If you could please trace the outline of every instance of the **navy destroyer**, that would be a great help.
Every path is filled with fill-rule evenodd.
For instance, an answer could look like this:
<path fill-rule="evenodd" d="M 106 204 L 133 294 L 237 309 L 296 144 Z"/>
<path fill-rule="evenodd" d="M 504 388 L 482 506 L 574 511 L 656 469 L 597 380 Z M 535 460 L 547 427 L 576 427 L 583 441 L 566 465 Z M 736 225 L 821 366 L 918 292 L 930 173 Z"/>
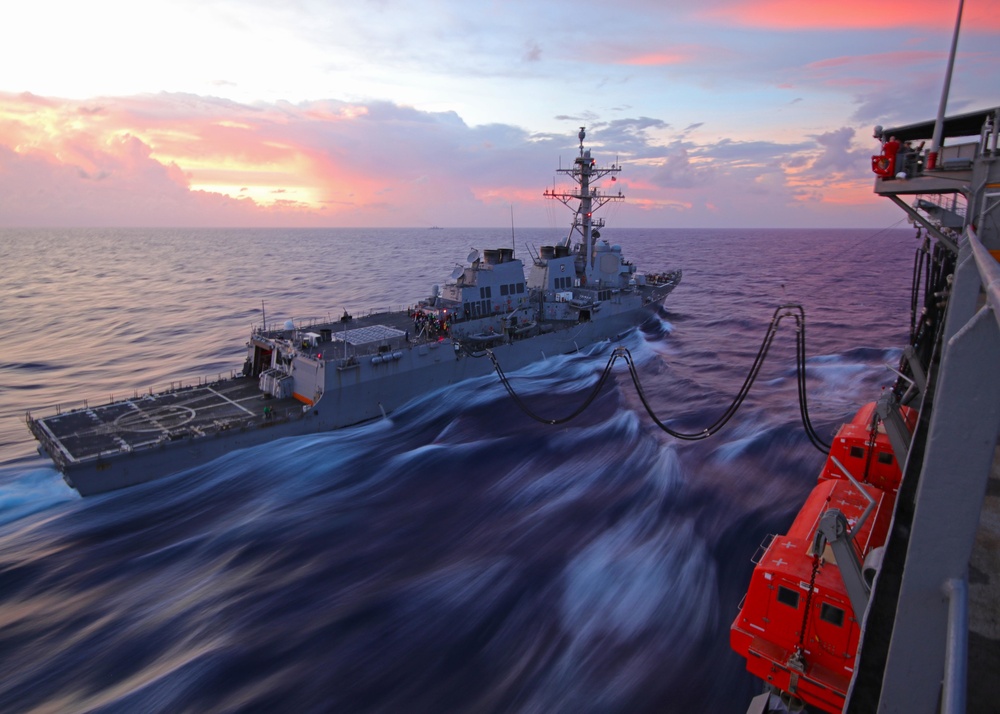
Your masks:
<path fill-rule="evenodd" d="M 341 428 L 381 417 L 413 399 L 434 390 L 491 372 L 498 363 L 507 372 L 617 336 L 640 324 L 680 282 L 680 270 L 643 274 L 623 256 L 621 247 L 601 238 L 604 221 L 592 215 L 607 203 L 625 200 L 622 193 L 604 193 L 598 183 L 607 176 L 615 180 L 622 167 L 616 163 L 601 168 L 584 145 L 585 129 L 581 127 L 579 151 L 570 168 L 558 170 L 574 182 L 568 190 L 547 189 L 543 196 L 563 202 L 575 213 L 568 236 L 559 243 L 532 251 L 529 271 L 511 247 L 472 252 L 443 285 L 434 285 L 429 296 L 408 310 L 353 317 L 346 313 L 335 322 L 286 322 L 277 326 L 264 324 L 252 328 L 243 369 L 231 378 L 95 405 L 44 416 L 26 415 L 27 426 L 71 486 L 85 496 L 145 482 L 201 464 L 234 450 L 285 437 Z M 476 359 L 488 351 L 494 359 Z"/>

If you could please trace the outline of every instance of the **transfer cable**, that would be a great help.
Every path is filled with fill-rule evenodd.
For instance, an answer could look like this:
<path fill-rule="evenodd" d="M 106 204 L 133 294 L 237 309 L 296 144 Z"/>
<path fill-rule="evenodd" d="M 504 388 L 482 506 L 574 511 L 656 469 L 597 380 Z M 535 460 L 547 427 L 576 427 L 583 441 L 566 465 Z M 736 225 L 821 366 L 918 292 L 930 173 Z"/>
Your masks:
<path fill-rule="evenodd" d="M 706 439 L 721 430 L 737 412 L 747 397 L 765 361 L 783 318 L 794 317 L 796 324 L 796 364 L 798 399 L 801 419 L 808 438 L 817 449 L 826 454 L 831 446 L 822 440 L 813 426 L 808 411 L 806 380 L 805 315 L 803 307 L 798 304 L 780 305 L 775 311 L 754 361 L 740 389 L 730 405 L 711 425 L 700 431 L 689 433 L 674 430 L 663 422 L 656 414 L 645 394 L 633 358 L 627 348 L 617 347 L 609 359 L 598 381 L 583 403 L 567 416 L 559 418 L 547 418 L 534 413 L 517 394 L 492 351 L 488 348 L 478 353 L 466 350 L 466 354 L 475 357 L 488 356 L 506 391 L 526 415 L 542 423 L 554 425 L 568 422 L 580 415 L 594 400 L 606 382 L 616 361 L 620 358 L 625 360 L 633 383 L 642 404 L 653 421 L 659 428 L 675 438 L 692 441 Z"/>

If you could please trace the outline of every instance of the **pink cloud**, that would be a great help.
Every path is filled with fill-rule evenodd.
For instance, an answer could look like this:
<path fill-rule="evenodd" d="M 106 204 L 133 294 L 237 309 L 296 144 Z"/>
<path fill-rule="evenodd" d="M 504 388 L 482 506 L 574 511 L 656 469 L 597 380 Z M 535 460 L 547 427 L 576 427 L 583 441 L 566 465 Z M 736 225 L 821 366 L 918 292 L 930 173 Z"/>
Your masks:
<path fill-rule="evenodd" d="M 930 51 L 905 51 L 867 54 L 830 58 L 807 64 L 807 69 L 821 69 L 838 68 L 850 66 L 863 68 L 873 66 L 910 68 L 915 65 L 926 62 L 941 62 L 948 54 L 943 50 L 938 52 Z"/>
<path fill-rule="evenodd" d="M 541 198 L 542 175 L 529 187 L 498 189 L 530 174 L 510 169 L 494 158 L 502 151 L 508 162 L 511 139 L 523 146 L 524 135 L 490 137 L 488 130 L 471 130 L 450 114 L 430 115 L 387 104 L 356 106 L 333 101 L 303 104 L 245 105 L 210 98 L 162 94 L 79 102 L 0 94 L 0 225 L 48 224 L 157 225 L 167 222 L 184 225 L 306 224 L 419 225 L 429 221 L 428 205 L 443 199 L 453 220 L 475 225 L 475 211 L 503 196 Z"/>
<path fill-rule="evenodd" d="M 542 225 L 551 222 L 551 203 L 541 197 L 555 158 L 575 144 L 575 129 L 561 137 L 538 137 L 504 124 L 469 128 L 454 113 L 428 113 L 387 103 L 356 105 L 333 101 L 243 105 L 219 99 L 172 94 L 98 99 L 85 102 L 0 94 L 0 226 L 37 225 L 128 226 L 199 226 L 340 225 L 344 226 L 507 225 L 510 205 L 516 205 L 519 224 Z M 789 206 L 805 185 L 819 191 L 824 183 L 812 173 L 849 174 L 838 162 L 851 137 L 843 131 L 816 138 L 805 155 L 802 145 L 729 141 L 697 145 L 682 130 L 666 147 L 649 140 L 635 125 L 669 129 L 664 123 L 646 118 L 596 126 L 589 132 L 606 145 L 620 149 L 628 168 L 621 184 L 629 199 L 619 212 L 624 224 L 683 225 L 711 219 L 701 207 L 719 192 L 739 196 L 748 187 L 777 206 Z M 771 204 L 754 200 L 733 210 L 743 220 L 766 224 L 777 212 Z M 866 161 L 858 161 L 857 180 L 869 183 Z"/>
<path fill-rule="evenodd" d="M 722 0 L 704 3 L 697 14 L 707 20 L 761 29 L 785 30 L 834 29 L 872 30 L 876 29 L 919 28 L 938 31 L 945 27 L 949 32 L 954 25 L 957 12 L 957 4 L 940 0 L 887 0 L 874 4 L 867 0 L 839 0 L 835 2 L 803 2 L 799 0 Z M 986 32 L 1000 30 L 1000 16 L 993 2 L 974 3 L 966 3 L 963 13 L 963 26 L 973 31 Z"/>
<path fill-rule="evenodd" d="M 674 52 L 658 52 L 654 53 L 649 53 L 628 57 L 618 62 L 621 64 L 639 66 L 662 66 L 680 64 L 687 62 L 691 60 L 691 55 Z"/>

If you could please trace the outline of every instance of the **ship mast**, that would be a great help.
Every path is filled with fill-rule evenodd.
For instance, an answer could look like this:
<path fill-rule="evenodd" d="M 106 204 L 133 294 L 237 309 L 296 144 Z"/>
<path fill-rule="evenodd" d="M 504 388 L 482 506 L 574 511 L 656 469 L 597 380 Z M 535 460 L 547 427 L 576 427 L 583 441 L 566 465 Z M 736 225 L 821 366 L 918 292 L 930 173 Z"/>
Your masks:
<path fill-rule="evenodd" d="M 545 189 L 544 197 L 558 199 L 572 209 L 572 202 L 576 202 L 574 219 L 570 232 L 563 245 L 570 245 L 573 233 L 579 233 L 583 247 L 580 252 L 586 251 L 588 275 L 593 270 L 596 258 L 596 240 L 601 236 L 597 229 L 605 227 L 604 218 L 594 218 L 592 214 L 610 201 L 623 201 L 625 197 L 620 191 L 615 195 L 603 193 L 591 184 L 610 174 L 613 182 L 622 168 L 616 163 L 606 168 L 597 167 L 589 149 L 584 149 L 585 127 L 581 127 L 578 135 L 580 142 L 579 155 L 575 160 L 572 168 L 556 170 L 571 177 L 578 186 L 576 191 L 558 191 L 554 189 Z"/>

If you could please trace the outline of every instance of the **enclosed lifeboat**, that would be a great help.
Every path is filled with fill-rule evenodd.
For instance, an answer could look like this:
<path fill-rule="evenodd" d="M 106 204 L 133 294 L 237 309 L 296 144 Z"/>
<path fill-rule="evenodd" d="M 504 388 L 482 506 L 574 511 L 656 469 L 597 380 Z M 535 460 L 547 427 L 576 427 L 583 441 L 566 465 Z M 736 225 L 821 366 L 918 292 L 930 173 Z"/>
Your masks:
<path fill-rule="evenodd" d="M 889 529 L 901 476 L 900 462 L 882 420 L 877 417 L 875 402 L 863 406 L 851 421 L 839 428 L 818 481 L 785 535 L 767 537 L 753 559 L 755 566 L 747 592 L 730 632 L 731 648 L 747 659 L 747 669 L 794 708 L 803 704 L 823 711 L 841 712 L 851 679 L 858 645 L 861 618 Z M 897 440 L 912 433 L 917 413 L 904 407 L 896 408 Z"/>

